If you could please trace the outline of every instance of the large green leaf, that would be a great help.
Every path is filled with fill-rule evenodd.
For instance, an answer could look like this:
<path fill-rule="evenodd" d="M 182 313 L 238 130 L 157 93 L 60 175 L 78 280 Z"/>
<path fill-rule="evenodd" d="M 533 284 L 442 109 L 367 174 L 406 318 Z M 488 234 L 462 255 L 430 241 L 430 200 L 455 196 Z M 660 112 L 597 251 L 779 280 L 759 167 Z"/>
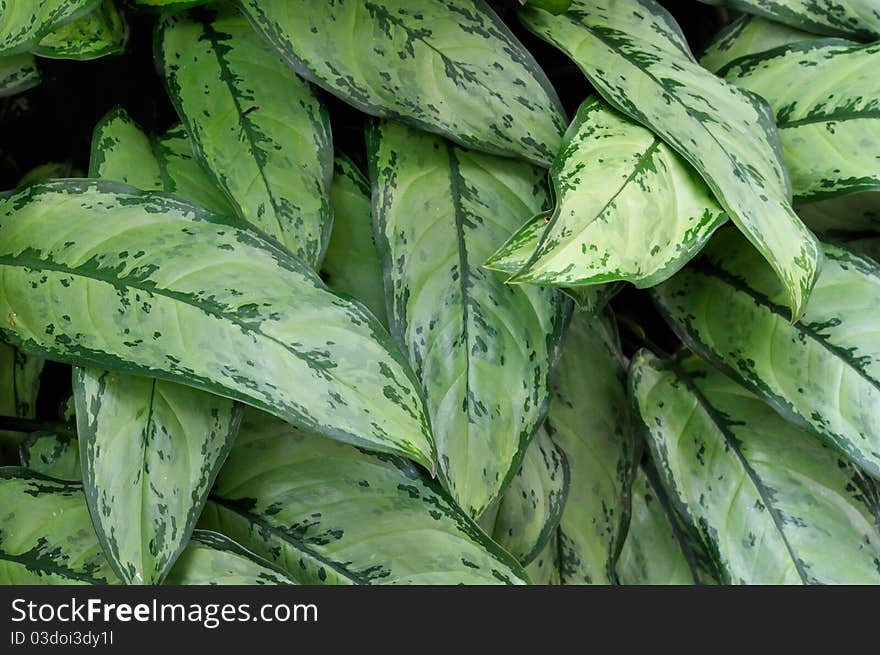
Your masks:
<path fill-rule="evenodd" d="M 568 305 L 557 291 L 505 285 L 502 277 L 481 267 L 481 263 L 526 217 L 535 214 L 546 201 L 542 170 L 529 164 L 459 148 L 437 136 L 385 120 L 372 126 L 367 137 L 373 188 L 373 219 L 377 242 L 383 260 L 392 334 L 409 358 L 426 391 L 442 476 L 453 496 L 471 516 L 479 516 L 515 474 L 530 439 L 546 413 L 548 372 L 560 337 Z"/>
<path fill-rule="evenodd" d="M 334 177 L 330 192 L 330 200 L 334 215 L 333 229 L 322 267 L 322 277 L 331 289 L 347 294 L 362 302 L 387 327 L 387 314 L 382 267 L 374 241 L 371 217 L 371 194 L 369 182 L 353 162 L 345 156 L 336 157 Z"/>
<path fill-rule="evenodd" d="M 277 567 L 251 553 L 224 535 L 205 530 L 196 530 L 166 580 L 165 585 L 280 585 L 297 584 L 293 578 Z"/>
<path fill-rule="evenodd" d="M 23 418 L 33 418 L 35 414 L 37 395 L 39 391 L 44 361 L 41 357 L 24 353 L 16 348 L 0 342 L 0 415 Z M 18 432 L 0 430 L 0 465 L 15 462 L 19 445 L 26 436 Z M 14 314 L 7 316 L 7 321 L 17 324 L 17 317 Z"/>
<path fill-rule="evenodd" d="M 862 46 L 835 40 L 822 40 L 791 45 L 737 60 L 718 73 L 728 80 L 765 98 L 775 113 L 785 159 L 795 197 L 801 203 L 847 194 L 880 190 L 880 159 L 876 145 L 880 137 L 880 77 L 876 74 L 880 59 L 880 45 Z"/>
<path fill-rule="evenodd" d="M 722 29 L 699 56 L 700 65 L 715 73 L 738 58 L 755 54 L 793 43 L 821 38 L 793 27 L 752 15 L 743 14 Z"/>
<path fill-rule="evenodd" d="M 545 429 L 539 429 L 526 451 L 520 468 L 501 498 L 491 534 L 496 542 L 503 547 L 525 566 L 537 558 L 555 535 L 566 503 L 570 481 L 569 467 L 564 453 L 550 438 Z"/>
<path fill-rule="evenodd" d="M 40 72 L 36 65 L 34 58 L 30 53 L 0 57 L 0 97 L 8 96 L 23 92 L 40 84 L 41 78 Z"/>
<path fill-rule="evenodd" d="M 156 39 L 156 57 L 170 96 L 203 163 L 232 200 L 239 215 L 271 236 L 316 268 L 323 257 L 333 224 L 328 197 L 332 174 L 332 147 L 328 114 L 310 85 L 292 72 L 253 30 L 244 17 L 228 6 L 215 11 L 204 10 L 190 16 L 169 15 L 161 19 Z"/>
<path fill-rule="evenodd" d="M 0 57 L 27 51 L 37 45 L 42 38 L 53 30 L 94 10 L 100 0 L 0 0 Z"/>
<path fill-rule="evenodd" d="M 708 4 L 727 6 L 735 9 L 754 14 L 807 31 L 836 36 L 848 36 L 871 41 L 880 39 L 880 4 L 874 0 L 702 0 Z"/>
<path fill-rule="evenodd" d="M 70 434 L 50 432 L 34 432 L 20 445 L 20 455 L 21 465 L 43 475 L 62 480 L 81 481 L 81 468 L 78 439 Z"/>
<path fill-rule="evenodd" d="M 153 149 L 160 171 L 165 191 L 192 201 L 215 213 L 227 216 L 234 216 L 235 212 L 224 193 L 202 167 L 194 155 L 192 145 L 182 126 L 174 126 L 154 142 Z"/>
<path fill-rule="evenodd" d="M 811 430 L 875 477 L 880 476 L 880 337 L 875 319 L 880 303 L 880 265 L 839 246 L 824 245 L 827 263 L 802 322 L 792 325 L 784 313 L 784 291 L 751 247 L 733 233 L 725 231 L 714 238 L 701 260 L 654 290 L 654 298 L 674 329 L 691 348 L 723 369 L 795 422 Z"/>
<path fill-rule="evenodd" d="M 232 445 L 242 412 L 231 400 L 166 381 L 76 367 L 74 371 L 74 393 L 84 489 L 97 535 L 111 564 L 122 580 L 130 584 L 155 584 L 161 582 L 188 541 L 215 478 Z"/>
<path fill-rule="evenodd" d="M 368 453 L 340 443 L 303 433 L 261 412 L 247 409 L 240 432 L 200 522 L 200 526 L 224 533 L 280 566 L 304 584 L 458 584 L 522 583 L 528 579 L 513 558 L 492 542 L 433 480 L 406 461 L 391 456 Z"/>
<path fill-rule="evenodd" d="M 693 550 L 694 540 L 689 537 L 660 485 L 640 466 L 633 483 L 632 492 L 632 512 L 627 534 L 616 568 L 620 583 L 626 585 L 686 585 L 701 584 L 714 581 L 706 575 Z"/>
<path fill-rule="evenodd" d="M 765 102 L 755 95 L 728 84 L 700 66 L 693 57 L 678 26 L 666 10 L 653 0 L 575 0 L 570 11 L 560 17 L 526 6 L 519 14 L 528 28 L 564 51 L 578 64 L 606 101 L 654 131 L 698 170 L 732 220 L 767 259 L 785 285 L 793 318 L 801 316 L 821 265 L 821 251 L 815 238 L 797 217 L 790 204 L 791 195 L 772 117 Z"/>
<path fill-rule="evenodd" d="M 526 224 L 485 263 L 487 267 L 513 274 L 512 281 L 555 286 L 587 285 L 624 280 L 641 287 L 652 286 L 666 279 L 692 258 L 727 217 L 706 185 L 692 167 L 651 132 L 623 116 L 594 95 L 581 105 L 549 174 L 555 190 L 556 205 L 552 215 Z"/>
<path fill-rule="evenodd" d="M 121 53 L 125 50 L 128 37 L 128 26 L 124 17 L 112 0 L 101 0 L 100 5 L 85 16 L 64 24 L 43 37 L 32 52 L 42 57 L 81 60 L 89 60 Z"/>
<path fill-rule="evenodd" d="M 0 468 L 0 506 L 6 508 L 0 515 L 0 584 L 58 585 L 81 584 L 120 584 L 103 553 L 91 523 L 81 484 L 53 479 L 22 468 Z M 222 535 L 197 530 L 167 579 L 167 584 L 295 584 L 295 580 L 275 566 L 251 553 Z"/>
<path fill-rule="evenodd" d="M 606 315 L 591 316 L 578 312 L 571 321 L 560 362 L 554 372 L 552 383 L 553 392 L 547 426 L 553 440 L 565 453 L 571 472 L 571 485 L 559 529 L 559 563 L 563 584 L 607 584 L 615 582 L 614 565 L 623 542 L 629 515 L 629 497 L 634 465 L 634 446 L 625 391 L 625 365 L 615 328 Z"/>
<path fill-rule="evenodd" d="M 40 585 L 118 583 L 118 579 L 104 556 L 92 527 L 81 486 L 74 482 L 54 480 L 23 468 L 5 467 L 0 469 L 0 530 L 0 584 L 36 584 Z"/>
<path fill-rule="evenodd" d="M 726 583 L 749 584 L 880 583 L 880 533 L 849 468 L 831 450 L 774 412 L 772 408 L 737 384 L 693 356 L 665 362 L 644 350 L 634 357 L 630 371 L 631 392 L 639 419 L 666 489 L 693 530 L 700 532 Z"/>
<path fill-rule="evenodd" d="M 1 332 L 16 343 L 62 361 L 183 383 L 260 407 L 311 431 L 371 448 L 402 454 L 431 468 L 435 467 L 431 434 L 416 378 L 384 329 L 362 306 L 330 293 L 306 264 L 235 220 L 212 215 L 197 206 L 163 194 L 140 192 L 118 183 L 99 180 L 64 180 L 33 185 L 0 199 L 0 316 L 17 315 L 16 326 L 0 323 Z"/>
<path fill-rule="evenodd" d="M 542 585 L 544 586 L 561 584 L 559 564 L 558 529 L 551 534 L 551 535 L 543 549 L 526 568 L 526 571 L 534 585 Z"/>
<path fill-rule="evenodd" d="M 101 118 L 94 129 L 91 144 L 89 176 L 119 181 L 144 190 L 163 190 L 164 186 L 160 167 L 153 152 L 153 146 L 150 139 L 124 108 L 117 106 Z"/>
<path fill-rule="evenodd" d="M 318 11 L 310 0 L 237 0 L 237 5 L 294 70 L 368 114 L 400 120 L 425 130 L 440 133 L 467 147 L 519 157 L 549 167 L 558 148 L 566 122 L 564 111 L 546 76 L 529 53 L 483 0 L 354 0 L 326 3 Z"/>

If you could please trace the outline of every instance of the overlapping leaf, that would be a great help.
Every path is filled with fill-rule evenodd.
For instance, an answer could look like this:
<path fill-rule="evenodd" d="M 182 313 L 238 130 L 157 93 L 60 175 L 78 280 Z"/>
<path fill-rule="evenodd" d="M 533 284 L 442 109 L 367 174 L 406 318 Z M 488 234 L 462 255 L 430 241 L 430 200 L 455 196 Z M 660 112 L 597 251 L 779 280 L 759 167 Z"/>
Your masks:
<path fill-rule="evenodd" d="M 164 185 L 160 167 L 155 157 L 150 139 L 128 113 L 121 107 L 117 106 L 100 119 L 92 134 L 89 175 L 110 180 L 116 180 L 144 190 L 164 190 Z"/>
<path fill-rule="evenodd" d="M 791 195 L 779 150 L 779 142 L 767 104 L 755 95 L 732 86 L 702 68 L 693 57 L 676 22 L 655 0 L 575 0 L 567 13 L 558 17 L 528 6 L 519 11 L 521 19 L 530 30 L 563 50 L 576 62 L 607 101 L 654 132 L 695 167 L 733 221 L 768 260 L 785 285 L 793 318 L 801 316 L 821 265 L 821 251 L 814 237 L 796 216 L 790 204 Z"/>
<path fill-rule="evenodd" d="M 561 584 L 559 564 L 558 530 L 552 533 L 544 548 L 532 562 L 526 567 L 526 571 L 534 585 L 548 586 Z"/>
<path fill-rule="evenodd" d="M 875 0 L 823 0 L 819 2 L 815 0 L 702 0 L 708 4 L 720 5 L 762 16 L 806 31 L 835 36 L 847 36 L 869 41 L 877 40 L 880 36 L 880 4 Z"/>
<path fill-rule="evenodd" d="M 43 475 L 62 480 L 81 481 L 81 468 L 78 439 L 70 434 L 49 432 L 35 432 L 20 445 L 20 453 L 21 465 Z"/>
<path fill-rule="evenodd" d="M 678 334 L 693 350 L 711 360 L 796 423 L 812 431 L 876 478 L 880 475 L 880 336 L 875 318 L 880 304 L 880 267 L 877 263 L 839 246 L 823 245 L 828 263 L 802 322 L 791 325 L 781 305 L 785 292 L 754 251 L 733 232 L 718 233 L 699 261 L 653 291 L 655 300 Z"/>
<path fill-rule="evenodd" d="M 44 361 L 41 357 L 27 354 L 14 347 L 0 342 L 0 415 L 23 418 L 33 418 L 35 414 L 37 396 L 40 386 Z M 26 436 L 19 432 L 0 430 L 0 464 L 14 464 L 19 445 Z M 6 317 L 14 323 L 16 316 Z"/>
<path fill-rule="evenodd" d="M 639 418 L 663 482 L 692 529 L 701 533 L 726 583 L 749 584 L 879 583 L 880 536 L 869 508 L 852 478 L 852 469 L 810 435 L 784 420 L 767 404 L 693 356 L 674 362 L 661 362 L 644 350 L 634 358 L 630 372 L 631 391 Z"/>
<path fill-rule="evenodd" d="M 565 505 L 570 483 L 569 467 L 564 453 L 550 438 L 545 429 L 539 429 L 526 451 L 520 468 L 501 498 L 491 534 L 494 540 L 525 566 L 534 561 L 545 549 L 557 530 Z"/>
<path fill-rule="evenodd" d="M 462 149 L 438 137 L 397 123 L 380 122 L 368 132 L 376 238 L 383 261 L 392 333 L 408 356 L 425 389 L 438 452 L 441 474 L 454 498 L 474 517 L 479 516 L 511 479 L 536 428 L 544 418 L 548 398 L 547 377 L 562 329 L 567 305 L 559 292 L 532 287 L 505 285 L 502 277 L 480 267 L 494 248 L 528 216 L 535 214 L 546 201 L 542 170 L 528 164 Z"/>
<path fill-rule="evenodd" d="M 728 80 L 765 98 L 774 111 L 795 198 L 803 203 L 846 194 L 880 190 L 880 154 L 876 145 L 880 137 L 880 77 L 876 74 L 880 61 L 880 45 L 862 46 L 834 40 L 823 40 L 791 45 L 735 61 L 718 73 Z"/>
<path fill-rule="evenodd" d="M 336 157 L 334 177 L 330 192 L 330 201 L 334 216 L 333 228 L 326 254 L 322 266 L 322 277 L 331 289 L 350 295 L 363 303 L 383 324 L 387 326 L 387 314 L 381 262 L 374 241 L 371 217 L 370 183 L 353 162 L 345 156 Z"/>
<path fill-rule="evenodd" d="M 832 198 L 798 206 L 797 210 L 805 224 L 818 234 L 825 234 L 831 237 L 853 233 L 880 232 L 880 192 L 868 192 Z"/>
<path fill-rule="evenodd" d="M 247 409 L 240 432 L 199 525 L 224 533 L 278 565 L 305 584 L 519 584 L 527 579 L 520 566 L 477 527 L 439 486 L 411 464 L 392 456 L 378 455 L 301 432 L 261 412 Z"/>
<path fill-rule="evenodd" d="M 124 17 L 112 0 L 102 0 L 97 8 L 82 17 L 58 27 L 43 37 L 32 52 L 42 57 L 81 60 L 90 60 L 109 55 L 122 53 L 125 49 L 128 37 L 128 26 Z"/>
<path fill-rule="evenodd" d="M 614 327 L 605 315 L 591 316 L 576 312 L 566 336 L 564 349 L 552 381 L 553 392 L 547 426 L 553 440 L 564 452 L 571 471 L 571 482 L 567 501 L 559 526 L 559 564 L 563 584 L 609 584 L 615 582 L 614 565 L 622 544 L 629 515 L 629 496 L 634 464 L 634 444 L 630 428 L 625 387 L 625 366 Z"/>
<path fill-rule="evenodd" d="M 755 54 L 798 42 L 814 40 L 821 37 L 784 24 L 765 19 L 758 16 L 743 14 L 725 27 L 702 52 L 699 59 L 701 65 L 711 71 L 717 72 L 738 58 Z"/>
<path fill-rule="evenodd" d="M 0 57 L 0 97 L 8 96 L 23 92 L 40 84 L 41 78 L 40 72 L 36 65 L 34 58 L 30 53 Z"/>
<path fill-rule="evenodd" d="M 652 286 L 668 278 L 698 252 L 713 232 L 727 217 L 695 170 L 654 134 L 610 108 L 600 98 L 591 97 L 582 104 L 563 141 L 563 146 L 549 173 L 555 190 L 556 207 L 550 217 L 542 216 L 521 228 L 486 262 L 486 266 L 513 274 L 513 282 L 567 287 L 625 280 L 639 287 Z"/>
<path fill-rule="evenodd" d="M 65 180 L 34 185 L 0 198 L 0 283 L 6 291 L 0 298 L 0 315 L 18 317 L 15 327 L 4 321 L 0 330 L 17 344 L 39 350 L 60 361 L 176 381 L 253 404 L 317 433 L 409 457 L 433 469 L 432 439 L 417 381 L 385 331 L 363 307 L 330 293 L 305 263 L 233 220 L 210 214 L 196 206 L 163 194 L 143 193 L 117 183 L 97 180 Z"/>
<path fill-rule="evenodd" d="M 237 5 L 294 70 L 368 114 L 399 120 L 446 136 L 467 147 L 519 157 L 549 167 L 558 148 L 567 121 L 555 92 L 535 60 L 483 0 L 357 0 L 329 3 L 316 12 L 308 0 L 237 0 Z"/>
<path fill-rule="evenodd" d="M 207 10 L 190 16 L 170 15 L 161 20 L 156 41 L 156 57 L 171 98 L 203 163 L 234 203 L 238 215 L 270 235 L 314 267 L 321 262 L 333 224 L 328 197 L 332 174 L 332 146 L 328 113 L 309 84 L 293 73 L 253 30 L 244 17 L 229 7 L 222 7 L 215 12 Z"/>
<path fill-rule="evenodd" d="M 54 29 L 85 15 L 96 7 L 101 0 L 0 0 L 0 58 L 26 51 L 37 45 L 42 38 Z"/>

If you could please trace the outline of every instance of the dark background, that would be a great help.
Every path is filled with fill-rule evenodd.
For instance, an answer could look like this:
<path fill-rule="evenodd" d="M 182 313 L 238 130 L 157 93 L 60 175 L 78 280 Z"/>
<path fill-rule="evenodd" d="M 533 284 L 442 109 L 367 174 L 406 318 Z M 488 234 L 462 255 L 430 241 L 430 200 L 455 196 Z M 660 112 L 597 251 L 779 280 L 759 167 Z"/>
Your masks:
<path fill-rule="evenodd" d="M 32 167 L 49 162 L 70 162 L 74 176 L 86 175 L 93 128 L 99 119 L 114 106 L 121 104 L 146 131 L 159 134 L 178 120 L 154 66 L 152 47 L 152 35 L 156 14 L 131 12 L 127 15 L 131 32 L 125 54 L 86 62 L 37 58 L 43 79 L 42 84 L 22 94 L 0 99 L 0 190 L 12 188 Z M 506 23 L 538 61 L 557 90 L 569 115 L 573 116 L 578 106 L 592 90 L 585 77 L 566 56 L 525 30 L 510 12 L 505 15 Z M 677 341 L 656 313 L 647 295 L 628 286 L 611 302 L 619 321 L 625 351 L 630 354 L 644 342 L 643 334 L 667 352 L 676 349 Z M 723 23 L 723 11 L 694 0 L 667 0 L 661 2 L 679 22 L 694 52 L 698 53 Z M 327 93 L 323 93 L 331 115 L 334 146 L 364 165 L 363 115 Z M 45 372 L 37 410 L 38 417 L 49 420 L 57 418 L 59 405 L 70 391 L 70 367 L 50 362 Z"/>

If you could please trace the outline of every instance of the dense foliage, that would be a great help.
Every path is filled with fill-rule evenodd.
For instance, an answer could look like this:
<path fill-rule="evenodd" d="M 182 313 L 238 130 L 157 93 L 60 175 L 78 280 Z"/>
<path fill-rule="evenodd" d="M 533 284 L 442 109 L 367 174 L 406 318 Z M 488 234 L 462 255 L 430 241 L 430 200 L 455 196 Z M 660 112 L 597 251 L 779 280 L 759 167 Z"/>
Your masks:
<path fill-rule="evenodd" d="M 0 584 L 715 584 L 880 582 L 880 252 L 880 44 L 880 0 L 818 3 L 739 0 L 666 4 L 650 0 L 126 0 L 0 0 L 0 275 Z"/>

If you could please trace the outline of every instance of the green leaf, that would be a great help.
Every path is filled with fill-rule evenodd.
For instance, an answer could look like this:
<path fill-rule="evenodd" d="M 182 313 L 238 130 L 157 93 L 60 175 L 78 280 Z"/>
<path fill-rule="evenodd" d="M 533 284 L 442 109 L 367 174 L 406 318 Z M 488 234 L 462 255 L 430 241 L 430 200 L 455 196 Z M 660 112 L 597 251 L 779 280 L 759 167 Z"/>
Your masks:
<path fill-rule="evenodd" d="M 206 4 L 213 0 L 128 0 L 140 8 L 157 11 L 177 11 Z"/>
<path fill-rule="evenodd" d="M 226 196 L 202 167 L 194 154 L 192 145 L 184 129 L 179 125 L 171 128 L 161 137 L 155 140 L 153 150 L 160 169 L 165 191 L 197 203 L 212 212 L 227 216 L 234 216 L 235 212 Z"/>
<path fill-rule="evenodd" d="M 552 386 L 553 393 L 547 424 L 551 438 L 564 452 L 571 471 L 571 485 L 559 529 L 559 562 L 563 584 L 612 584 L 615 580 L 614 565 L 623 542 L 629 515 L 629 497 L 634 465 L 634 446 L 625 391 L 625 362 L 621 353 L 616 330 L 606 315 L 590 316 L 576 312 L 568 330 L 562 355 L 553 375 Z"/>
<path fill-rule="evenodd" d="M 0 57 L 0 97 L 11 96 L 28 90 L 40 84 L 41 80 L 41 75 L 33 56 L 27 53 L 16 55 Z"/>
<path fill-rule="evenodd" d="M 809 429 L 876 478 L 880 476 L 880 366 L 877 343 L 880 338 L 874 317 L 880 305 L 880 265 L 839 246 L 823 245 L 827 263 L 802 322 L 792 325 L 783 310 L 784 291 L 751 247 L 728 230 L 716 236 L 699 261 L 653 291 L 655 300 L 677 334 L 696 352 L 714 363 L 795 423 Z"/>
<path fill-rule="evenodd" d="M 554 89 L 534 59 L 484 1 L 442 0 L 361 0 L 327 3 L 317 12 L 307 0 L 237 0 L 236 4 L 295 71 L 368 114 L 399 120 L 428 131 L 439 133 L 466 147 L 522 158 L 545 167 L 551 164 L 567 121 Z"/>
<path fill-rule="evenodd" d="M 657 480 L 640 467 L 633 482 L 632 493 L 632 513 L 626 538 L 616 568 L 620 583 L 626 585 L 689 585 L 710 583 L 714 582 L 711 575 L 707 575 L 694 550 L 695 541 L 689 537 Z"/>
<path fill-rule="evenodd" d="M 224 535 L 204 530 L 196 530 L 165 582 L 169 585 L 286 585 L 298 584 L 294 579 L 277 567 L 248 551 Z"/>
<path fill-rule="evenodd" d="M 533 584 L 545 586 L 561 584 L 559 565 L 558 530 L 551 534 L 544 548 L 525 569 Z"/>
<path fill-rule="evenodd" d="M 514 559 L 494 543 L 478 528 L 439 486 L 410 463 L 392 456 L 372 454 L 340 443 L 303 433 L 261 412 L 246 410 L 241 430 L 202 517 L 200 526 L 227 534 L 251 550 L 277 564 L 304 584 L 457 584 L 522 583 L 528 579 Z"/>
<path fill-rule="evenodd" d="M 163 190 L 164 186 L 161 170 L 153 151 L 153 146 L 149 138 L 123 107 L 117 106 L 103 116 L 94 129 L 91 144 L 89 176 L 122 182 L 144 190 Z"/>
<path fill-rule="evenodd" d="M 0 56 L 6 56 L 27 51 L 37 45 L 44 36 L 66 23 L 76 20 L 93 10 L 101 0 L 0 0 Z"/>
<path fill-rule="evenodd" d="M 345 156 L 336 157 L 334 177 L 330 192 L 330 200 L 334 215 L 333 229 L 322 267 L 322 277 L 331 289 L 352 296 L 369 308 L 381 323 L 387 327 L 387 314 L 381 262 L 375 245 L 371 219 L 371 194 L 369 182 L 353 162 Z"/>
<path fill-rule="evenodd" d="M 81 467 L 78 441 L 76 437 L 69 434 L 49 432 L 35 432 L 21 444 L 20 451 L 21 465 L 43 475 L 62 480 L 81 481 Z"/>
<path fill-rule="evenodd" d="M 808 202 L 853 193 L 880 190 L 880 161 L 875 144 L 880 138 L 880 79 L 876 69 L 880 62 L 880 45 L 862 46 L 835 40 L 823 40 L 785 46 L 765 53 L 737 60 L 718 73 L 729 81 L 764 97 L 774 111 L 794 195 L 799 202 Z"/>
<path fill-rule="evenodd" d="M 573 0 L 519 0 L 520 4 L 526 4 L 543 9 L 551 13 L 556 14 L 563 13 L 570 8 Z"/>
<path fill-rule="evenodd" d="M 810 32 L 835 36 L 847 36 L 868 41 L 877 40 L 880 36 L 880 14 L 876 0 L 826 0 L 819 2 L 811 0 L 702 0 L 708 4 L 724 6 L 754 14 Z"/>
<path fill-rule="evenodd" d="M 569 467 L 564 453 L 550 438 L 545 429 L 539 429 L 526 451 L 520 468 L 501 498 L 492 533 L 493 539 L 526 566 L 538 557 L 556 533 L 566 502 L 570 481 Z"/>
<path fill-rule="evenodd" d="M 255 405 L 316 433 L 412 458 L 430 469 L 434 466 L 432 439 L 417 380 L 386 332 L 362 306 L 330 293 L 306 264 L 235 220 L 212 215 L 197 206 L 163 194 L 139 192 L 130 187 L 102 180 L 64 180 L 39 184 L 0 198 L 0 316 L 17 316 L 16 327 L 0 322 L 0 331 L 14 343 L 38 350 L 59 361 L 169 380 Z"/>
<path fill-rule="evenodd" d="M 74 482 L 54 480 L 23 468 L 5 467 L 0 469 L 0 507 L 5 508 L 0 514 L 0 585 L 23 584 L 54 585 L 65 584 L 97 584 L 118 583 L 116 576 L 105 558 L 94 533 L 80 485 Z"/>
<path fill-rule="evenodd" d="M 740 57 L 749 56 L 793 43 L 821 38 L 808 32 L 756 16 L 744 14 L 723 28 L 703 51 L 699 58 L 700 65 L 713 72 L 717 72 Z"/>
<path fill-rule="evenodd" d="M 230 400 L 166 381 L 80 368 L 74 368 L 74 390 L 83 482 L 92 520 L 105 553 L 120 578 L 129 584 L 157 584 L 165 577 L 188 541 L 215 478 L 232 445 L 242 411 Z"/>
<path fill-rule="evenodd" d="M 128 26 L 123 15 L 116 7 L 112 0 L 101 0 L 99 6 L 88 14 L 55 29 L 43 37 L 33 51 L 39 57 L 79 60 L 90 60 L 109 55 L 121 54 L 125 49 L 128 38 Z"/>
<path fill-rule="evenodd" d="M 520 224 L 523 217 L 535 214 L 546 200 L 542 170 L 525 163 L 461 149 L 437 136 L 385 120 L 372 126 L 367 137 L 373 192 L 373 223 L 384 269 L 392 335 L 409 358 L 426 391 L 430 416 L 437 444 L 441 475 L 454 498 L 473 517 L 479 516 L 514 476 L 530 439 L 545 416 L 548 396 L 547 379 L 568 309 L 561 295 L 549 289 L 505 285 L 502 277 L 480 267 L 492 250 Z"/>
<path fill-rule="evenodd" d="M 36 182 L 48 179 L 56 178 L 77 177 L 70 161 L 64 162 L 50 162 L 36 166 L 27 172 L 18 182 L 17 187 L 23 187 Z"/>
<path fill-rule="evenodd" d="M 161 18 L 156 37 L 156 58 L 171 98 L 204 165 L 233 202 L 238 215 L 270 235 L 314 267 L 321 262 L 332 227 L 332 215 L 327 197 L 332 179 L 332 146 L 328 113 L 310 85 L 292 72 L 252 29 L 245 18 L 227 6 L 215 12 L 207 10 L 189 16 L 171 15 Z"/>
<path fill-rule="evenodd" d="M 37 395 L 39 391 L 44 361 L 40 356 L 26 354 L 18 349 L 0 342 L 0 415 L 32 419 L 35 415 Z M 25 436 L 19 432 L 0 430 L 0 464 L 15 463 L 19 446 Z M 16 323 L 16 315 L 7 315 L 6 320 Z"/>
<path fill-rule="evenodd" d="M 843 235 L 855 232 L 880 232 L 880 192 L 867 192 L 838 197 L 802 205 L 796 209 L 806 225 L 816 233 L 830 236 Z"/>
<path fill-rule="evenodd" d="M 655 135 L 607 106 L 600 98 L 593 96 L 583 103 L 565 136 L 561 150 L 550 171 L 557 204 L 544 229 L 536 233 L 544 218 L 526 224 L 484 264 L 488 267 L 513 274 L 511 282 L 570 287 L 626 280 L 640 287 L 652 286 L 668 278 L 697 253 L 714 231 L 727 217 L 695 170 Z M 529 253 L 523 262 L 522 250 Z"/>
<path fill-rule="evenodd" d="M 880 534 L 868 507 L 852 477 L 852 470 L 827 448 L 774 412 L 772 408 L 737 384 L 693 356 L 665 363 L 644 350 L 634 357 L 630 371 L 631 392 L 639 419 L 666 489 L 693 530 L 700 532 L 727 584 L 877 584 L 879 580 Z"/>
<path fill-rule="evenodd" d="M 794 213 L 775 128 L 766 103 L 755 95 L 724 82 L 700 66 L 693 57 L 678 26 L 666 10 L 653 0 L 575 0 L 570 11 L 559 17 L 526 6 L 519 15 L 529 29 L 570 55 L 609 103 L 652 130 L 697 169 L 731 219 L 768 260 L 785 285 L 794 321 L 802 314 L 821 265 L 821 251 L 815 238 Z"/>
<path fill-rule="evenodd" d="M 868 256 L 876 262 L 880 262 L 880 236 L 872 236 L 848 241 L 846 245 L 856 251 Z"/>

